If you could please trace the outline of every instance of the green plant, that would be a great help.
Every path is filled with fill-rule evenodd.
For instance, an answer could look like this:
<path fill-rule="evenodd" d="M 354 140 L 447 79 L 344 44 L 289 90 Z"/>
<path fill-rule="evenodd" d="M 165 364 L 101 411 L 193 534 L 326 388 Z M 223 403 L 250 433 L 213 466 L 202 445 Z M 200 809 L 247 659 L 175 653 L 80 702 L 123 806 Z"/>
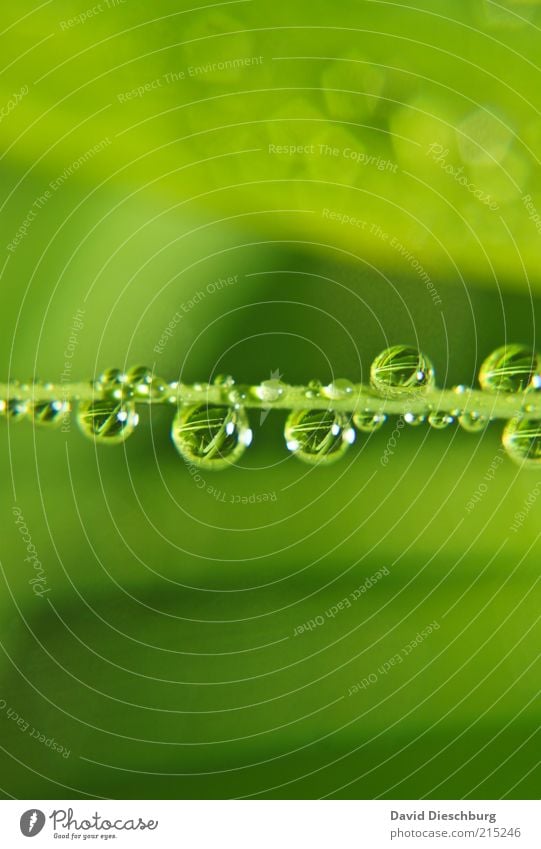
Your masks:
<path fill-rule="evenodd" d="M 306 386 L 290 386 L 275 378 L 256 385 L 239 385 L 229 376 L 218 376 L 212 384 L 200 383 L 191 385 L 163 380 L 146 367 L 137 366 L 125 371 L 110 368 L 92 383 L 55 385 L 36 383 L 22 385 L 13 383 L 1 386 L 2 408 L 7 417 L 15 421 L 28 417 L 38 425 L 60 426 L 69 414 L 74 401 L 78 403 L 77 420 L 83 433 L 101 444 L 119 444 L 133 433 L 138 423 L 137 404 L 170 404 L 178 406 L 172 429 L 172 439 L 178 451 L 189 463 L 217 470 L 236 462 L 253 440 L 246 410 L 252 408 L 289 410 L 284 432 L 288 449 L 304 462 L 329 464 L 341 458 L 355 439 L 355 429 L 369 433 L 380 429 L 388 415 L 400 415 L 411 426 L 427 421 L 432 428 L 443 429 L 457 421 L 466 432 L 481 432 L 492 419 L 506 419 L 502 442 L 509 456 L 520 464 L 534 465 L 541 462 L 541 401 L 537 393 L 541 387 L 541 363 L 537 354 L 524 345 L 508 345 L 495 350 L 484 362 L 479 373 L 480 391 L 460 385 L 448 390 L 437 388 L 431 360 L 412 346 L 396 345 L 381 352 L 372 363 L 369 387 L 340 378 L 325 386 L 314 380 Z"/>

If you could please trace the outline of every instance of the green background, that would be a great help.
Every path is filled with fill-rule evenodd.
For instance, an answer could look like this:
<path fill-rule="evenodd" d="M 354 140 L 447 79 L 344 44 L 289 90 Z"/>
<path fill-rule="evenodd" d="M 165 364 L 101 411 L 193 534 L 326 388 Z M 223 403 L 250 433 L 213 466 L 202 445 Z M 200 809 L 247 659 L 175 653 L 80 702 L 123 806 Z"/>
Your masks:
<path fill-rule="evenodd" d="M 75 312 L 85 311 L 72 358 L 73 378 L 86 381 L 106 367 L 145 362 L 169 380 L 205 381 L 229 372 L 240 382 L 261 381 L 277 371 L 291 384 L 342 377 L 366 382 L 371 360 L 383 347 L 400 342 L 415 344 L 432 357 L 440 385 L 473 384 L 484 356 L 507 340 L 535 344 L 540 309 L 539 234 L 521 198 L 541 209 L 540 14 L 538 2 L 352 2 L 231 2 L 194 10 L 189 2 L 98 3 L 86 21 L 87 5 L 59 0 L 36 5 L 25 1 L 1 9 L 0 107 L 27 86 L 21 102 L 1 119 L 1 379 L 61 379 Z M 376 798 L 535 798 L 539 793 L 539 471 L 520 469 L 501 455 L 499 423 L 477 437 L 455 429 L 402 428 L 388 465 L 380 463 L 395 424 L 357 442 L 340 465 L 311 468 L 288 456 L 283 440 L 284 414 L 251 415 L 255 443 L 236 468 L 194 479 L 168 439 L 173 409 L 142 411 L 140 428 L 124 447 L 95 447 L 72 426 L 68 434 L 3 421 L 0 643 L 0 789 L 5 798 Z M 52 591 L 39 599 L 28 584 L 33 573 L 11 511 L 21 509 Z M 491 211 L 427 153 L 430 144 L 441 144 L 448 164 L 493 198 L 499 209 Z M 334 618 L 325 613 L 383 567 L 390 573 Z M 66 759 L 16 726 L 7 709 L 71 752 Z M 402 649 L 434 620 L 440 627 L 405 657 Z M 162 353 L 153 350 L 176 312 L 183 314 Z M 314 145 L 314 153 L 271 153 L 273 145 Z M 326 208 L 367 223 L 364 228 L 328 219 Z M 14 251 L 7 249 L 31 209 L 32 224 Z M 207 66 L 255 56 L 257 62 L 232 69 Z M 325 624 L 294 637 L 295 628 L 320 615 Z M 207 284 L 236 274 L 237 282 L 209 294 Z M 376 682 L 350 697 L 349 688 L 372 674 Z M 527 499 L 531 503 L 517 533 L 509 529 Z M 442 303 L 436 304 L 418 270 L 425 269 Z M 379 668 L 398 652 L 405 660 L 385 674 Z M 394 238 L 411 254 L 408 260 L 391 244 Z"/>

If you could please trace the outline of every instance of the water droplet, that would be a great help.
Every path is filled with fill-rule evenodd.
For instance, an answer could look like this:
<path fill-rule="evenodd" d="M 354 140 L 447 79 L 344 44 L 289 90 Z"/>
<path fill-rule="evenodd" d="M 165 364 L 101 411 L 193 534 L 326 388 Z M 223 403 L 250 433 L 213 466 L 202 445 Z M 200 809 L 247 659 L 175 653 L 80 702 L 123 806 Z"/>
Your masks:
<path fill-rule="evenodd" d="M 484 360 L 479 373 L 479 382 L 483 390 L 490 391 L 517 392 L 525 390 L 532 382 L 541 365 L 537 353 L 526 346 L 516 344 L 501 347 L 497 349 Z"/>
<path fill-rule="evenodd" d="M 132 393 L 128 380 L 128 376 L 121 370 L 117 368 L 109 368 L 101 374 L 95 384 L 95 388 L 98 393 L 102 393 L 105 396 L 119 400 L 128 396 Z"/>
<path fill-rule="evenodd" d="M 447 412 L 434 411 L 429 414 L 428 418 L 428 422 L 431 427 L 438 430 L 442 430 L 454 423 L 454 417 Z"/>
<path fill-rule="evenodd" d="M 234 388 L 227 393 L 227 401 L 237 409 L 242 408 L 247 398 L 247 393 L 245 389 Z"/>
<path fill-rule="evenodd" d="M 322 389 L 323 395 L 332 400 L 343 400 L 352 396 L 355 387 L 353 383 L 346 379 L 340 378 L 333 381 Z"/>
<path fill-rule="evenodd" d="M 177 449 L 187 462 L 209 469 L 220 469 L 236 462 L 242 455 L 252 440 L 252 433 L 245 410 L 221 406 L 193 405 L 195 406 L 180 407 L 172 427 L 172 439 Z"/>
<path fill-rule="evenodd" d="M 284 433 L 288 449 L 294 453 L 299 459 L 311 464 L 321 463 L 328 464 L 337 460 L 343 456 L 355 439 L 355 431 L 349 424 L 348 417 L 335 411 L 319 410 L 300 410 L 291 412 L 286 422 Z"/>
<path fill-rule="evenodd" d="M 417 349 L 409 346 L 398 345 L 387 349 L 380 353 L 373 362 L 371 368 L 371 383 L 374 389 L 383 394 L 390 396 L 397 396 L 421 391 L 425 391 L 434 386 L 435 381 L 433 367 L 429 359 Z"/>
<path fill-rule="evenodd" d="M 121 401 L 113 399 L 97 399 L 92 401 L 80 402 L 77 413 L 77 421 L 83 433 L 90 438 L 100 443 L 114 445 L 122 442 L 132 434 L 139 421 L 134 402 L 128 401 Z"/>
<path fill-rule="evenodd" d="M 415 427 L 420 425 L 424 423 L 426 419 L 425 415 L 421 414 L 415 414 L 410 412 L 404 413 L 404 421 L 410 426 Z"/>
<path fill-rule="evenodd" d="M 309 382 L 307 388 L 305 392 L 305 397 L 310 398 L 315 398 L 321 396 L 322 385 L 321 381 L 313 379 Z"/>
<path fill-rule="evenodd" d="M 271 403 L 274 403 L 281 399 L 285 393 L 286 387 L 284 383 L 278 379 L 270 379 L 264 381 L 258 386 L 254 387 L 254 391 L 256 395 L 260 400 Z"/>
<path fill-rule="evenodd" d="M 31 414 L 35 424 L 42 426 L 56 427 L 67 417 L 71 409 L 68 401 L 55 400 L 53 401 L 37 401 L 32 404 L 31 409 Z"/>
<path fill-rule="evenodd" d="M 166 398 L 169 391 L 169 388 L 165 380 L 155 375 L 150 368 L 143 366 L 133 366 L 127 372 L 125 385 L 120 380 L 119 385 L 124 391 L 124 397 L 130 395 L 139 401 L 160 401 Z"/>
<path fill-rule="evenodd" d="M 8 400 L 6 403 L 4 412 L 6 416 L 15 422 L 20 421 L 27 416 L 29 409 L 29 405 L 28 401 L 13 398 Z"/>
<path fill-rule="evenodd" d="M 458 422 L 462 429 L 470 433 L 478 433 L 483 431 L 488 425 L 488 418 L 475 411 L 470 412 L 466 411 L 458 416 Z"/>
<path fill-rule="evenodd" d="M 232 388 L 236 384 L 233 376 L 225 374 L 220 374 L 215 377 L 213 382 L 215 386 L 222 387 L 228 389 Z"/>
<path fill-rule="evenodd" d="M 376 414 L 368 412 L 356 413 L 353 417 L 353 421 L 358 430 L 369 433 L 374 432 L 380 429 L 386 421 L 387 417 L 385 414 Z"/>
<path fill-rule="evenodd" d="M 504 428 L 502 440 L 505 449 L 511 458 L 517 463 L 537 467 L 541 464 L 541 419 L 514 418 L 509 421 Z"/>

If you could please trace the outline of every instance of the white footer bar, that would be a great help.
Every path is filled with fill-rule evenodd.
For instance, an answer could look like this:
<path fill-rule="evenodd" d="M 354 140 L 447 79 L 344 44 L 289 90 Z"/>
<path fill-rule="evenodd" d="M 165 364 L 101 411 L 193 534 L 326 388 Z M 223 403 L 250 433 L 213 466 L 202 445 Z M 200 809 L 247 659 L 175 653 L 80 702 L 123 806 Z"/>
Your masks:
<path fill-rule="evenodd" d="M 499 847 L 503 849 L 541 849 L 541 802 L 535 801 L 333 801 L 32 801 L 0 801 L 0 845 L 8 847 L 23 846 L 47 847 L 71 844 L 120 847 L 139 846 L 209 849 L 328 849 L 332 847 L 358 847 L 362 849 L 436 847 Z"/>

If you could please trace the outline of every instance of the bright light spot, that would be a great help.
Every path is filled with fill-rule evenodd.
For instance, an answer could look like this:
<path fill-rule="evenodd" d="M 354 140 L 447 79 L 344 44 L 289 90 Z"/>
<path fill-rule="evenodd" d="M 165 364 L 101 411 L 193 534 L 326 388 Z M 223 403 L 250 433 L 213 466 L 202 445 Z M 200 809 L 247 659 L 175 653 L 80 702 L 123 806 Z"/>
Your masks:
<path fill-rule="evenodd" d="M 355 442 L 356 437 L 356 433 L 354 429 L 352 428 L 347 428 L 344 432 L 344 440 L 351 445 Z"/>

